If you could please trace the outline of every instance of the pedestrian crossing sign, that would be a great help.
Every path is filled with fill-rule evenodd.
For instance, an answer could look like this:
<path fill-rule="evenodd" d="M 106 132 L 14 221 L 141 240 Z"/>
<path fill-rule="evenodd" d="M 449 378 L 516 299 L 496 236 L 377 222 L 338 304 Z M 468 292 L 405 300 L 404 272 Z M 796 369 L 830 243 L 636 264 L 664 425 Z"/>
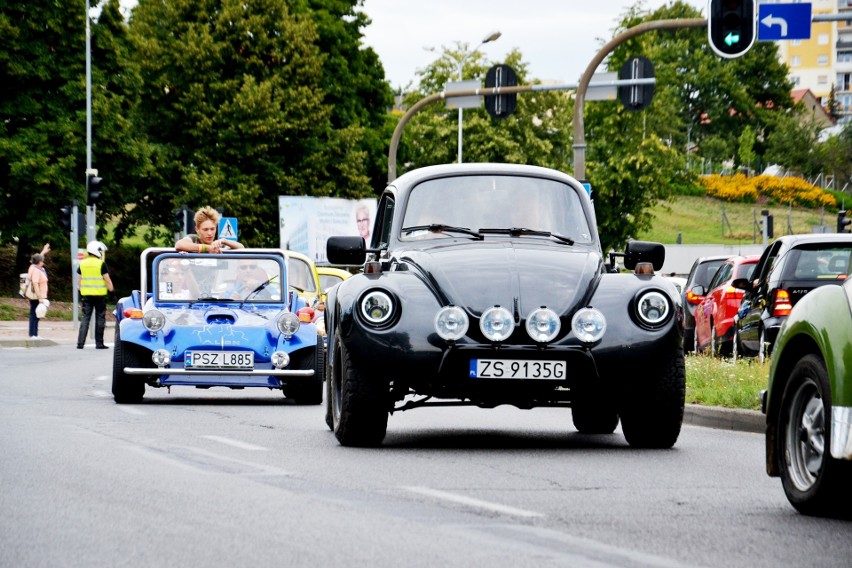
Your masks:
<path fill-rule="evenodd" d="M 238 222 L 237 218 L 229 217 L 224 217 L 220 219 L 218 229 L 218 235 L 220 239 L 224 239 L 236 241 L 238 240 Z"/>

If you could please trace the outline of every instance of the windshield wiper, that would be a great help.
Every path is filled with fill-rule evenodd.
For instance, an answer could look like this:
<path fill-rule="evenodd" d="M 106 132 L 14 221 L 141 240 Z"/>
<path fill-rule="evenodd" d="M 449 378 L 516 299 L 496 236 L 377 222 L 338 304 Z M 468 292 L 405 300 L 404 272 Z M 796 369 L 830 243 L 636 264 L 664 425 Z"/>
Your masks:
<path fill-rule="evenodd" d="M 268 279 L 264 282 L 260 284 L 253 290 L 247 295 L 243 301 L 247 301 L 251 299 L 255 295 L 263 290 L 274 280 L 279 276 L 275 275 Z"/>
<path fill-rule="evenodd" d="M 515 227 L 511 228 L 481 228 L 478 232 L 485 234 L 507 234 L 511 236 L 516 237 L 524 235 L 550 237 L 558 240 L 569 245 L 573 245 L 575 241 L 568 237 L 547 231 L 528 229 L 530 228 L 522 228 Z"/>
<path fill-rule="evenodd" d="M 442 224 L 430 224 L 428 225 L 421 225 L 402 228 L 402 231 L 408 233 L 421 230 L 427 230 L 431 232 L 454 232 L 466 234 L 472 236 L 480 241 L 484 237 L 478 232 L 466 227 L 459 227 Z"/>

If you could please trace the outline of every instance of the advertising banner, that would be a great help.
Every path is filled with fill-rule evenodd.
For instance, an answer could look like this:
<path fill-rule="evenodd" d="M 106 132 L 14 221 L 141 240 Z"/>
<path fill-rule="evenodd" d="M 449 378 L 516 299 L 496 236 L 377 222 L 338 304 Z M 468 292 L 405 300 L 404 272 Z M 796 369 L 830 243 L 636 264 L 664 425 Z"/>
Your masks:
<path fill-rule="evenodd" d="M 329 236 L 363 236 L 369 247 L 377 205 L 377 199 L 350 200 L 341 198 L 289 196 L 279 196 L 279 213 L 280 247 L 304 254 L 310 258 L 317 264 L 328 264 L 326 254 L 326 242 Z"/>

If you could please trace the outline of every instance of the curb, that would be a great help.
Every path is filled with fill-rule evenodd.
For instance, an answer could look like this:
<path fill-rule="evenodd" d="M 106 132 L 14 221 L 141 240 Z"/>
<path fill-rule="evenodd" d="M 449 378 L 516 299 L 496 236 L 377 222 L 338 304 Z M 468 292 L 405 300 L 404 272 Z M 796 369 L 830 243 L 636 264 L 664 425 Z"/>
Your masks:
<path fill-rule="evenodd" d="M 752 410 L 733 409 L 721 407 L 704 406 L 693 404 L 687 404 L 685 408 L 683 424 L 720 429 L 757 433 L 766 433 L 766 417 L 761 412 Z"/>

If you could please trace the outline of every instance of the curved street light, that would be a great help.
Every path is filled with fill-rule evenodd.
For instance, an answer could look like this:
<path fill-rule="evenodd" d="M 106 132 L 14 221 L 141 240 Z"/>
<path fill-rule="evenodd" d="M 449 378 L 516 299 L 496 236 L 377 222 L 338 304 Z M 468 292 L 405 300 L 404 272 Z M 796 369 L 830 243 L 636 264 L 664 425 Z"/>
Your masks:
<path fill-rule="evenodd" d="M 463 56 L 459 62 L 458 73 L 458 81 L 463 81 L 463 66 L 466 60 L 480 49 L 485 44 L 496 40 L 502 35 L 500 31 L 493 31 L 482 40 L 478 46 Z M 462 164 L 462 146 L 463 124 L 463 109 L 459 106 L 458 113 L 458 163 Z"/>

